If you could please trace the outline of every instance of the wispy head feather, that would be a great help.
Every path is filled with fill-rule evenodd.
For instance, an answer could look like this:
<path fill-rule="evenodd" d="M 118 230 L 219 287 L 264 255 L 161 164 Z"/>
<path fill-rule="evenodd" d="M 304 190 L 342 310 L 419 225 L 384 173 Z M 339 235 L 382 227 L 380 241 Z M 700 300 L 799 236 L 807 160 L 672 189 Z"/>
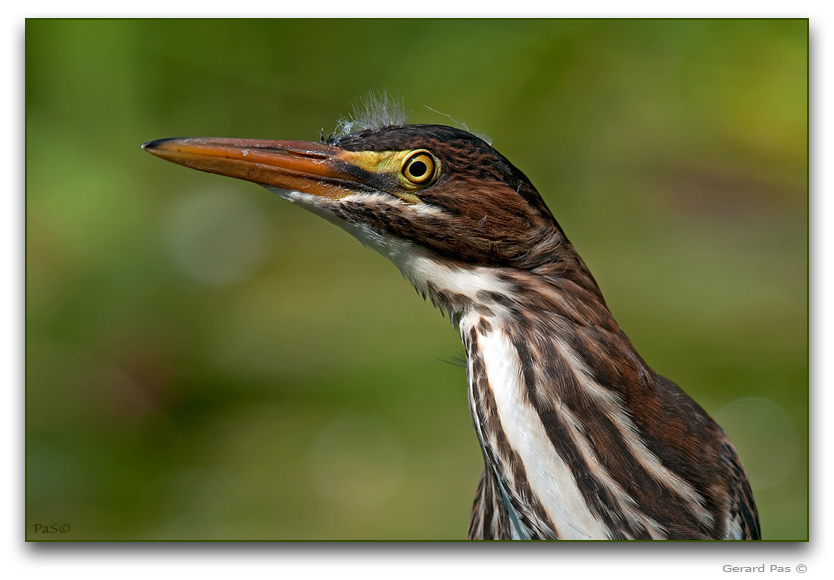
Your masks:
<path fill-rule="evenodd" d="M 470 129 L 465 122 L 459 121 L 450 115 L 439 111 L 427 105 L 424 105 L 427 109 L 437 114 L 445 117 L 449 119 L 455 126 L 475 135 L 480 138 L 488 144 L 492 145 L 492 140 L 488 135 L 476 133 Z"/>
<path fill-rule="evenodd" d="M 339 119 L 334 136 L 342 136 L 357 131 L 393 126 L 397 126 L 405 124 L 407 116 L 402 98 L 396 98 L 388 94 L 387 90 L 383 89 L 378 91 L 372 91 L 360 99 L 359 103 L 354 103 L 353 112 L 348 118 Z"/>

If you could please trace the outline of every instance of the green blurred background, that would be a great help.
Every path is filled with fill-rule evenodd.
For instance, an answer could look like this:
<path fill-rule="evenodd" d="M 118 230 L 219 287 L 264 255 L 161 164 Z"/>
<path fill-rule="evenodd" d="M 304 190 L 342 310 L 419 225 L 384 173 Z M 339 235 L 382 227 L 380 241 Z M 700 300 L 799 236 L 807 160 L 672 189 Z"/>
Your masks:
<path fill-rule="evenodd" d="M 805 540 L 808 536 L 808 373 L 807 20 L 28 20 L 26 24 L 26 519 L 29 540 L 212 540 L 463 539 L 482 462 L 468 413 L 461 345 L 454 329 L 414 292 L 393 266 L 334 227 L 251 184 L 189 171 L 141 152 L 141 142 L 169 136 L 218 136 L 318 140 L 370 90 L 386 90 L 404 100 L 412 122 L 448 123 L 447 114 L 483 135 L 531 178 L 594 273 L 616 317 L 650 365 L 679 383 L 715 417 L 735 441 L 752 480 L 766 540 Z M 35 524 L 69 524 L 66 534 L 35 533 Z"/>

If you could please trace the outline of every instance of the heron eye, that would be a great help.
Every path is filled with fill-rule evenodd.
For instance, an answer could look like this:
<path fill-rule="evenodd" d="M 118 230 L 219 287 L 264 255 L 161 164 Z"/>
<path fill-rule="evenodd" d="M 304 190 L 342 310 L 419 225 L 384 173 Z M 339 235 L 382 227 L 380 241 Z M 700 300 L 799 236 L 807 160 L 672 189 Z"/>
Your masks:
<path fill-rule="evenodd" d="M 426 185 L 435 178 L 437 164 L 433 156 L 427 150 L 418 150 L 413 152 L 404 159 L 401 170 L 404 177 L 410 182 L 415 185 Z"/>

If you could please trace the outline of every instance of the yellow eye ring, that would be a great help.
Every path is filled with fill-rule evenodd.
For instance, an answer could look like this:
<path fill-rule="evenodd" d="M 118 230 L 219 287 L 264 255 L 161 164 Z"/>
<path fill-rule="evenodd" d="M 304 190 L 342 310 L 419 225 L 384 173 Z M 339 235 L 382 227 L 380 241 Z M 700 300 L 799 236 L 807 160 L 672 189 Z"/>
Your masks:
<path fill-rule="evenodd" d="M 412 152 L 404 158 L 401 167 L 401 172 L 407 181 L 414 185 L 424 186 L 430 183 L 436 178 L 438 170 L 439 164 L 431 153 L 427 150 L 421 149 Z"/>

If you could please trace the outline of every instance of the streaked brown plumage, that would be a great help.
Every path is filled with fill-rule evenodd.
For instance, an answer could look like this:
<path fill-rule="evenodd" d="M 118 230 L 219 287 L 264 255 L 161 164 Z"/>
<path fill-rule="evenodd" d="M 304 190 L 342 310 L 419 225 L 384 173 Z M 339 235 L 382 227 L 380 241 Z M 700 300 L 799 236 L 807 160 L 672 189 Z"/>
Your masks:
<path fill-rule="evenodd" d="M 733 446 L 715 422 L 675 384 L 653 372 L 639 356 L 608 310 L 596 282 L 529 180 L 486 142 L 462 130 L 437 125 L 393 125 L 369 128 L 316 143 L 197 139 L 161 140 L 144 145 L 152 154 L 199 169 L 254 181 L 337 224 L 391 259 L 424 296 L 449 314 L 466 347 L 471 413 L 486 461 L 468 529 L 470 539 L 759 539 L 758 518 L 749 485 Z"/>

